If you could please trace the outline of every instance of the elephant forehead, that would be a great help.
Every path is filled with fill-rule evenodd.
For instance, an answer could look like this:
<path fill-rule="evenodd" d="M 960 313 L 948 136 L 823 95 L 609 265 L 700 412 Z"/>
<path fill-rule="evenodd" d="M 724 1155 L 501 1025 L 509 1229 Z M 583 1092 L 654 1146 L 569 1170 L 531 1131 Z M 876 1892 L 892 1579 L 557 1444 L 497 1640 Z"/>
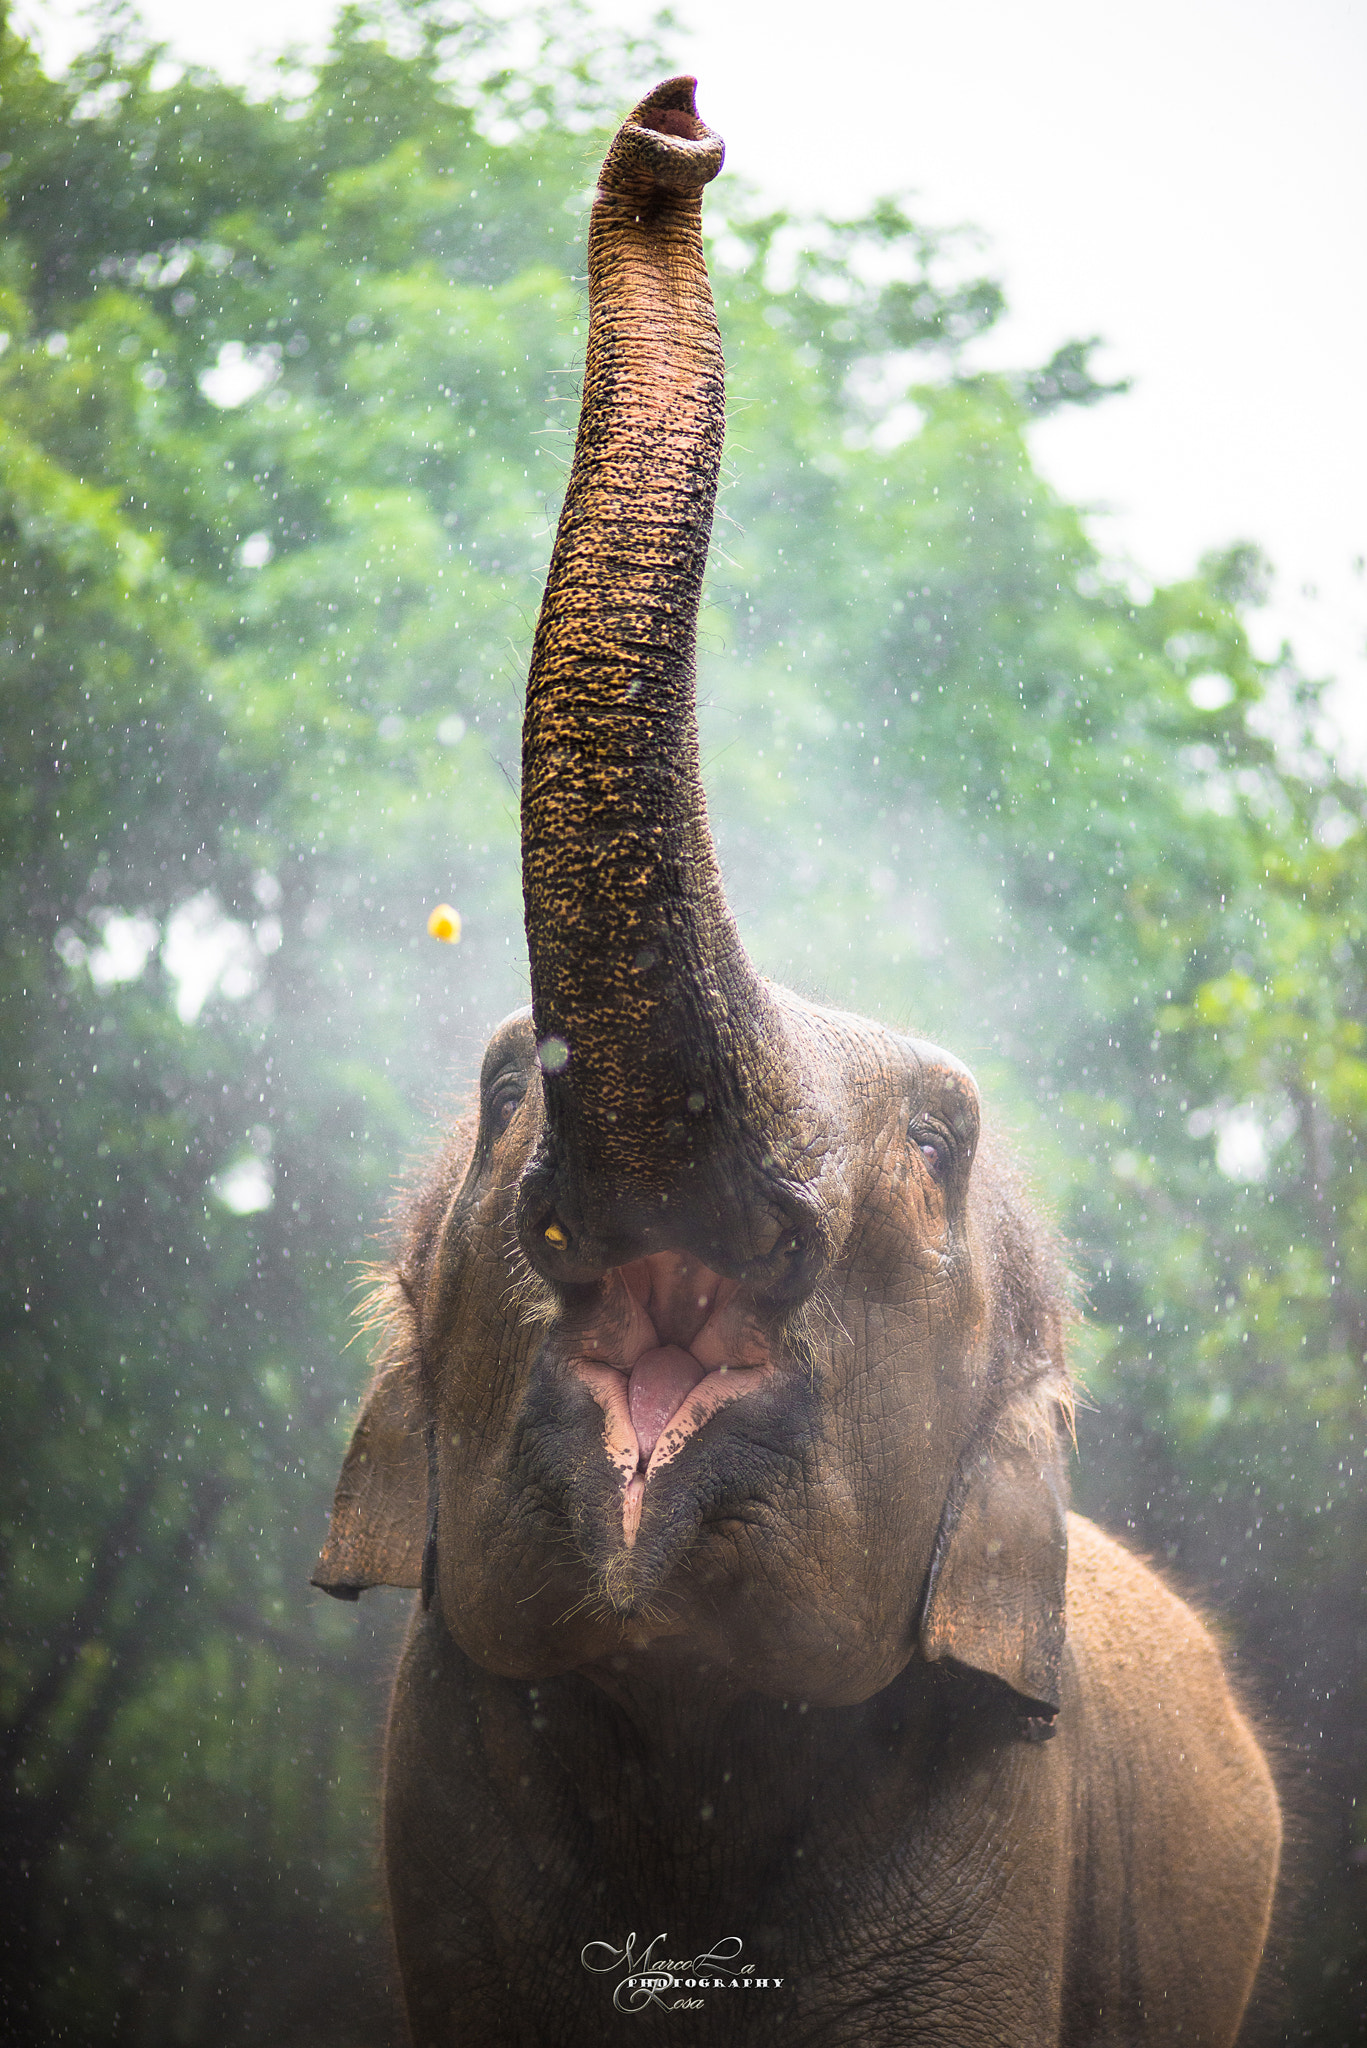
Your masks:
<path fill-rule="evenodd" d="M 966 1073 L 963 1063 L 945 1049 L 913 1033 L 900 1030 L 862 1014 L 823 1004 L 771 983 L 768 990 L 786 1025 L 800 1036 L 815 1036 L 825 1040 L 832 1053 L 842 1049 L 850 1056 L 891 1064 L 905 1064 L 909 1058 L 944 1063 Z"/>
<path fill-rule="evenodd" d="M 968 1145 L 975 1143 L 981 1117 L 981 1099 L 975 1078 L 964 1062 L 937 1044 L 875 1027 L 861 1046 L 853 1076 L 856 1092 L 865 1095 L 875 1113 L 904 1112 L 911 1116 L 930 1115 Z"/>
<path fill-rule="evenodd" d="M 942 1113 L 953 1119 L 960 1117 L 968 1124 L 976 1123 L 980 1112 L 980 1094 L 975 1078 L 966 1064 L 955 1055 L 930 1041 L 917 1038 L 904 1038 L 900 1042 L 905 1049 L 904 1056 L 912 1071 L 918 1094 L 922 1100 L 935 1096 Z"/>
<path fill-rule="evenodd" d="M 523 1006 L 503 1018 L 492 1032 L 486 1047 L 483 1062 L 483 1077 L 487 1079 L 492 1071 L 509 1058 L 516 1058 L 529 1065 L 535 1052 L 535 1038 L 530 1007 Z"/>

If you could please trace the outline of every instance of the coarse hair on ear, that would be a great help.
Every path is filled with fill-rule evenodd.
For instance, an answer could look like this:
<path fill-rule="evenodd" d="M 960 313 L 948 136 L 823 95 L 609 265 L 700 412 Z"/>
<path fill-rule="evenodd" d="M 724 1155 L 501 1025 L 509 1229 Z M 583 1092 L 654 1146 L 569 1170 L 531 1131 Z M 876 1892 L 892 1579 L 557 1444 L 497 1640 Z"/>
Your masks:
<path fill-rule="evenodd" d="M 431 1392 L 424 1375 L 421 1306 L 472 1156 L 479 1126 L 476 1110 L 461 1115 L 429 1164 L 410 1182 L 393 1221 L 394 1260 L 370 1269 L 372 1283 L 357 1312 L 362 1330 L 379 1339 L 375 1370 L 356 1423 L 335 1491 L 329 1533 L 310 1582 L 336 1597 L 352 1601 L 371 1586 L 421 1589 L 427 1605 L 435 1582 L 435 1435 L 432 1427 Z"/>
<path fill-rule="evenodd" d="M 988 1427 L 973 1438 L 961 1458 L 943 1508 L 926 1580 L 919 1630 L 920 1648 L 928 1662 L 947 1658 L 1001 1680 L 1019 1696 L 1029 1717 L 1051 1722 L 1060 1704 L 1059 1681 L 1066 1625 L 1068 1445 L 1072 1432 L 1072 1395 L 1065 1374 L 1049 1366 L 1031 1383 L 1009 1395 Z"/>
<path fill-rule="evenodd" d="M 355 1600 L 363 1590 L 380 1585 L 417 1589 L 422 1585 L 429 1529 L 429 1442 L 416 1311 L 399 1273 L 391 1271 L 372 1291 L 362 1308 L 363 1321 L 386 1332 L 386 1339 L 344 1460 L 335 1493 L 328 1536 L 310 1582 L 338 1598 Z"/>

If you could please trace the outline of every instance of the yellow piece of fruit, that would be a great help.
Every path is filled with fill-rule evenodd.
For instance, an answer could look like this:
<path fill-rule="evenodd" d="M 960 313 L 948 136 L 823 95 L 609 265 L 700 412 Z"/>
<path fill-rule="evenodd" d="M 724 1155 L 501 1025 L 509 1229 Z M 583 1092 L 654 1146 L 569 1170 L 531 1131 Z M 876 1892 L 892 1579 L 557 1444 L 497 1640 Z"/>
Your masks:
<path fill-rule="evenodd" d="M 461 936 L 461 920 L 459 912 L 447 904 L 440 904 L 432 910 L 427 923 L 427 929 L 430 936 L 445 943 L 458 943 Z"/>

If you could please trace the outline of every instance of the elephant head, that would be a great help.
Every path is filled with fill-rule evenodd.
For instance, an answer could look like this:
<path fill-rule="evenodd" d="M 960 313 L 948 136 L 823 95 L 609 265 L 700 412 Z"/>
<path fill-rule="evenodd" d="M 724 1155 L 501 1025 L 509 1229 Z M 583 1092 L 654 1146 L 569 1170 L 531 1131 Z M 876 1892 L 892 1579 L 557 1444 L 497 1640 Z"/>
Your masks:
<path fill-rule="evenodd" d="M 870 1697 L 915 1658 L 956 1660 L 1010 1685 L 1033 1717 L 1056 1708 L 1065 1576 L 1066 1299 L 1059 1259 L 1000 1151 L 980 1138 L 978 1090 L 964 1065 L 935 1046 L 774 988 L 748 961 L 724 895 L 701 787 L 695 707 L 695 628 L 723 440 L 723 362 L 701 243 L 701 199 L 724 154 L 681 77 L 647 95 L 614 139 L 594 198 L 589 249 L 591 321 L 579 438 L 532 654 L 524 733 L 521 837 L 532 1003 L 497 1029 L 485 1054 L 478 1102 L 413 1201 L 379 1306 L 387 1341 L 345 1465 L 316 1583 L 346 1598 L 375 1583 L 423 1587 L 464 1652 L 489 1672 L 528 1679 L 579 1669 L 612 1688 L 634 1669 L 707 1671 L 718 1686 L 842 1705 Z"/>

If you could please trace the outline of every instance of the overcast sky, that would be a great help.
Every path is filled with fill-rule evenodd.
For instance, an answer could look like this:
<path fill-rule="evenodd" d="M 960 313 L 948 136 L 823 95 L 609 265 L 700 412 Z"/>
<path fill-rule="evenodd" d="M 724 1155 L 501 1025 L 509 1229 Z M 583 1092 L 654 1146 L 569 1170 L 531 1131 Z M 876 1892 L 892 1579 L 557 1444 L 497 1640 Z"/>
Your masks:
<path fill-rule="evenodd" d="M 1042 361 L 1063 338 L 1102 334 L 1098 369 L 1135 378 L 1130 396 L 1041 425 L 1034 445 L 1041 468 L 1067 495 L 1097 509 L 1092 528 L 1104 547 L 1156 580 L 1181 575 L 1205 549 L 1248 537 L 1263 545 L 1278 570 L 1272 603 L 1254 624 L 1262 652 L 1290 636 L 1306 669 L 1341 677 L 1336 702 L 1355 759 L 1367 766 L 1367 57 L 1367 8 L 1352 0 L 900 0 L 677 0 L 679 63 L 699 75 L 699 108 L 727 140 L 729 166 L 785 201 L 851 210 L 882 191 L 914 191 L 923 219 L 978 223 L 1013 310 L 981 358 L 994 363 Z M 256 54 L 289 42 L 316 47 L 334 10 L 331 0 L 242 0 L 213 9 L 200 0 L 143 0 L 142 16 L 180 54 L 243 77 Z M 13 12 L 60 61 L 81 39 L 71 0 L 18 0 Z M 653 10 L 639 0 L 597 0 L 601 14 L 640 26 Z"/>

